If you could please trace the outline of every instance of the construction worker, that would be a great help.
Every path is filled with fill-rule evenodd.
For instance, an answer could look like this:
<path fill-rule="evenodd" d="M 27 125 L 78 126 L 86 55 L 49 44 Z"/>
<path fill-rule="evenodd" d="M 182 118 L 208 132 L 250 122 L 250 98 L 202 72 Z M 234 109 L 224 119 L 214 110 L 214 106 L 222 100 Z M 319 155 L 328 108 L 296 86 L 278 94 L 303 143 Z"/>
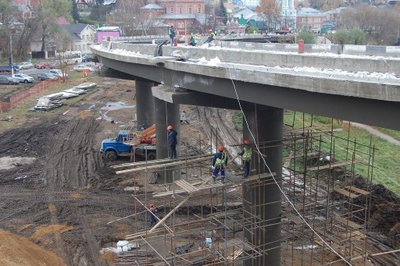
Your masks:
<path fill-rule="evenodd" d="M 168 33 L 170 38 L 171 46 L 174 46 L 174 41 L 176 33 L 173 25 L 172 24 L 169 28 L 169 29 Z"/>
<path fill-rule="evenodd" d="M 216 180 L 217 175 L 218 177 L 219 172 L 221 172 L 221 181 L 224 185 L 225 181 L 225 170 L 228 160 L 228 156 L 223 145 L 222 147 L 222 145 L 218 147 L 218 151 L 214 156 L 212 160 L 212 171 L 213 169 L 212 176 L 213 184 L 215 184 Z"/>
<path fill-rule="evenodd" d="M 252 150 L 251 143 L 249 140 L 245 139 L 243 142 L 243 146 L 242 151 L 238 154 L 242 157 L 243 165 L 243 177 L 245 178 L 249 176 L 250 170 L 250 163 L 252 155 Z"/>
<path fill-rule="evenodd" d="M 177 132 L 174 130 L 172 125 L 168 125 L 167 130 L 168 151 L 168 158 L 171 159 L 176 159 L 177 157 L 176 147 L 177 143 Z"/>
<path fill-rule="evenodd" d="M 191 35 L 189 41 L 189 45 L 192 46 L 196 46 L 197 44 L 197 42 L 193 35 Z"/>
<path fill-rule="evenodd" d="M 150 204 L 149 206 L 150 214 L 150 226 L 154 226 L 157 222 L 157 218 L 156 213 L 157 215 L 157 210 L 154 204 Z"/>
<path fill-rule="evenodd" d="M 180 115 L 180 120 L 181 124 L 189 124 L 189 121 L 187 119 L 186 112 L 184 111 L 182 111 Z"/>
<path fill-rule="evenodd" d="M 216 34 L 215 33 L 212 29 L 209 29 L 209 36 L 204 43 L 204 44 L 212 42 L 215 38 Z"/>

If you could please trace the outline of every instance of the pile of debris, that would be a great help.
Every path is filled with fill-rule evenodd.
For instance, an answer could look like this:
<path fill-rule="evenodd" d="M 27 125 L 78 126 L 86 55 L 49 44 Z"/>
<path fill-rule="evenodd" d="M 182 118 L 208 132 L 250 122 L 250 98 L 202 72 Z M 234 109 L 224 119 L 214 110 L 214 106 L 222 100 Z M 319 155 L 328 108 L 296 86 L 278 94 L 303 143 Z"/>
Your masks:
<path fill-rule="evenodd" d="M 369 231 L 374 231 L 382 233 L 389 238 L 389 242 L 387 244 L 393 248 L 400 248 L 400 197 L 395 194 L 380 184 L 370 184 L 363 176 L 359 176 L 354 179 L 353 184 L 356 187 L 370 192 L 371 196 L 364 196 L 362 195 L 353 199 L 353 203 L 359 205 L 363 205 L 367 204 L 368 208 L 367 213 L 369 213 L 369 217 L 367 224 Z M 356 215 L 364 215 L 362 212 Z"/>
<path fill-rule="evenodd" d="M 32 108 L 36 111 L 48 111 L 62 106 L 65 99 L 67 99 L 81 95 L 86 93 L 88 89 L 93 89 L 96 85 L 96 83 L 82 83 L 82 84 L 60 92 L 58 93 L 53 94 L 44 96 L 39 98 L 37 104 Z"/>

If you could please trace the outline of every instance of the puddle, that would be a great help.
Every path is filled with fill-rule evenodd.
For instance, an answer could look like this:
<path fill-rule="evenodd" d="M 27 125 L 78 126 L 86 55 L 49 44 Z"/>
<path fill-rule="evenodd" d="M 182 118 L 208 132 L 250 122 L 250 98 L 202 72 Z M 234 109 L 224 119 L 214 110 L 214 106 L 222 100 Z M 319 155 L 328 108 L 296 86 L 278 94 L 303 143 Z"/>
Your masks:
<path fill-rule="evenodd" d="M 118 121 L 114 121 L 114 119 L 107 114 L 111 111 L 112 111 L 124 109 L 133 109 L 137 106 L 133 105 L 127 105 L 127 103 L 121 101 L 119 102 L 107 102 L 100 110 L 100 116 L 96 119 L 99 120 L 113 121 L 117 124 L 119 123 Z"/>
<path fill-rule="evenodd" d="M 0 170 L 6 170 L 11 169 L 17 167 L 21 165 L 25 165 L 33 163 L 36 159 L 37 158 L 31 157 L 10 157 L 6 156 L 8 157 L 1 157 L 0 160 Z"/>

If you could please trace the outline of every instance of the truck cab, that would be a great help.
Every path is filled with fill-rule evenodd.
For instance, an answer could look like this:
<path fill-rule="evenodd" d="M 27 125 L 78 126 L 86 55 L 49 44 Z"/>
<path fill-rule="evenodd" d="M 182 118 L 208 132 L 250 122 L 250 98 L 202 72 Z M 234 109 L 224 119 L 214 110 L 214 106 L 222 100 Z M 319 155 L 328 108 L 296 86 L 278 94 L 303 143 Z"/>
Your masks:
<path fill-rule="evenodd" d="M 132 150 L 135 149 L 135 155 L 144 159 L 150 160 L 154 160 L 156 157 L 156 150 L 155 145 L 146 144 L 142 144 L 137 142 L 137 136 L 134 132 L 127 130 L 120 130 L 115 138 L 111 139 L 105 139 L 102 141 L 100 151 L 109 161 L 113 161 L 120 157 L 132 156 Z"/>

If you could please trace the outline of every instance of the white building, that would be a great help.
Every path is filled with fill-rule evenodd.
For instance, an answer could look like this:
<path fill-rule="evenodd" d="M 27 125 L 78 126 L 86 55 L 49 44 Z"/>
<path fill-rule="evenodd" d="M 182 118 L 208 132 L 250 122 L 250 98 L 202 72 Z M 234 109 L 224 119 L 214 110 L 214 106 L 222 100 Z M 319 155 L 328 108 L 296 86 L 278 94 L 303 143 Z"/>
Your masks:
<path fill-rule="evenodd" d="M 290 29 L 296 29 L 296 12 L 294 0 L 280 0 L 282 1 L 281 6 L 282 7 L 281 11 L 282 21 L 283 25 L 287 25 Z"/>
<path fill-rule="evenodd" d="M 244 6 L 251 7 L 253 8 L 258 6 L 259 5 L 259 1 L 261 0 L 242 0 Z"/>

